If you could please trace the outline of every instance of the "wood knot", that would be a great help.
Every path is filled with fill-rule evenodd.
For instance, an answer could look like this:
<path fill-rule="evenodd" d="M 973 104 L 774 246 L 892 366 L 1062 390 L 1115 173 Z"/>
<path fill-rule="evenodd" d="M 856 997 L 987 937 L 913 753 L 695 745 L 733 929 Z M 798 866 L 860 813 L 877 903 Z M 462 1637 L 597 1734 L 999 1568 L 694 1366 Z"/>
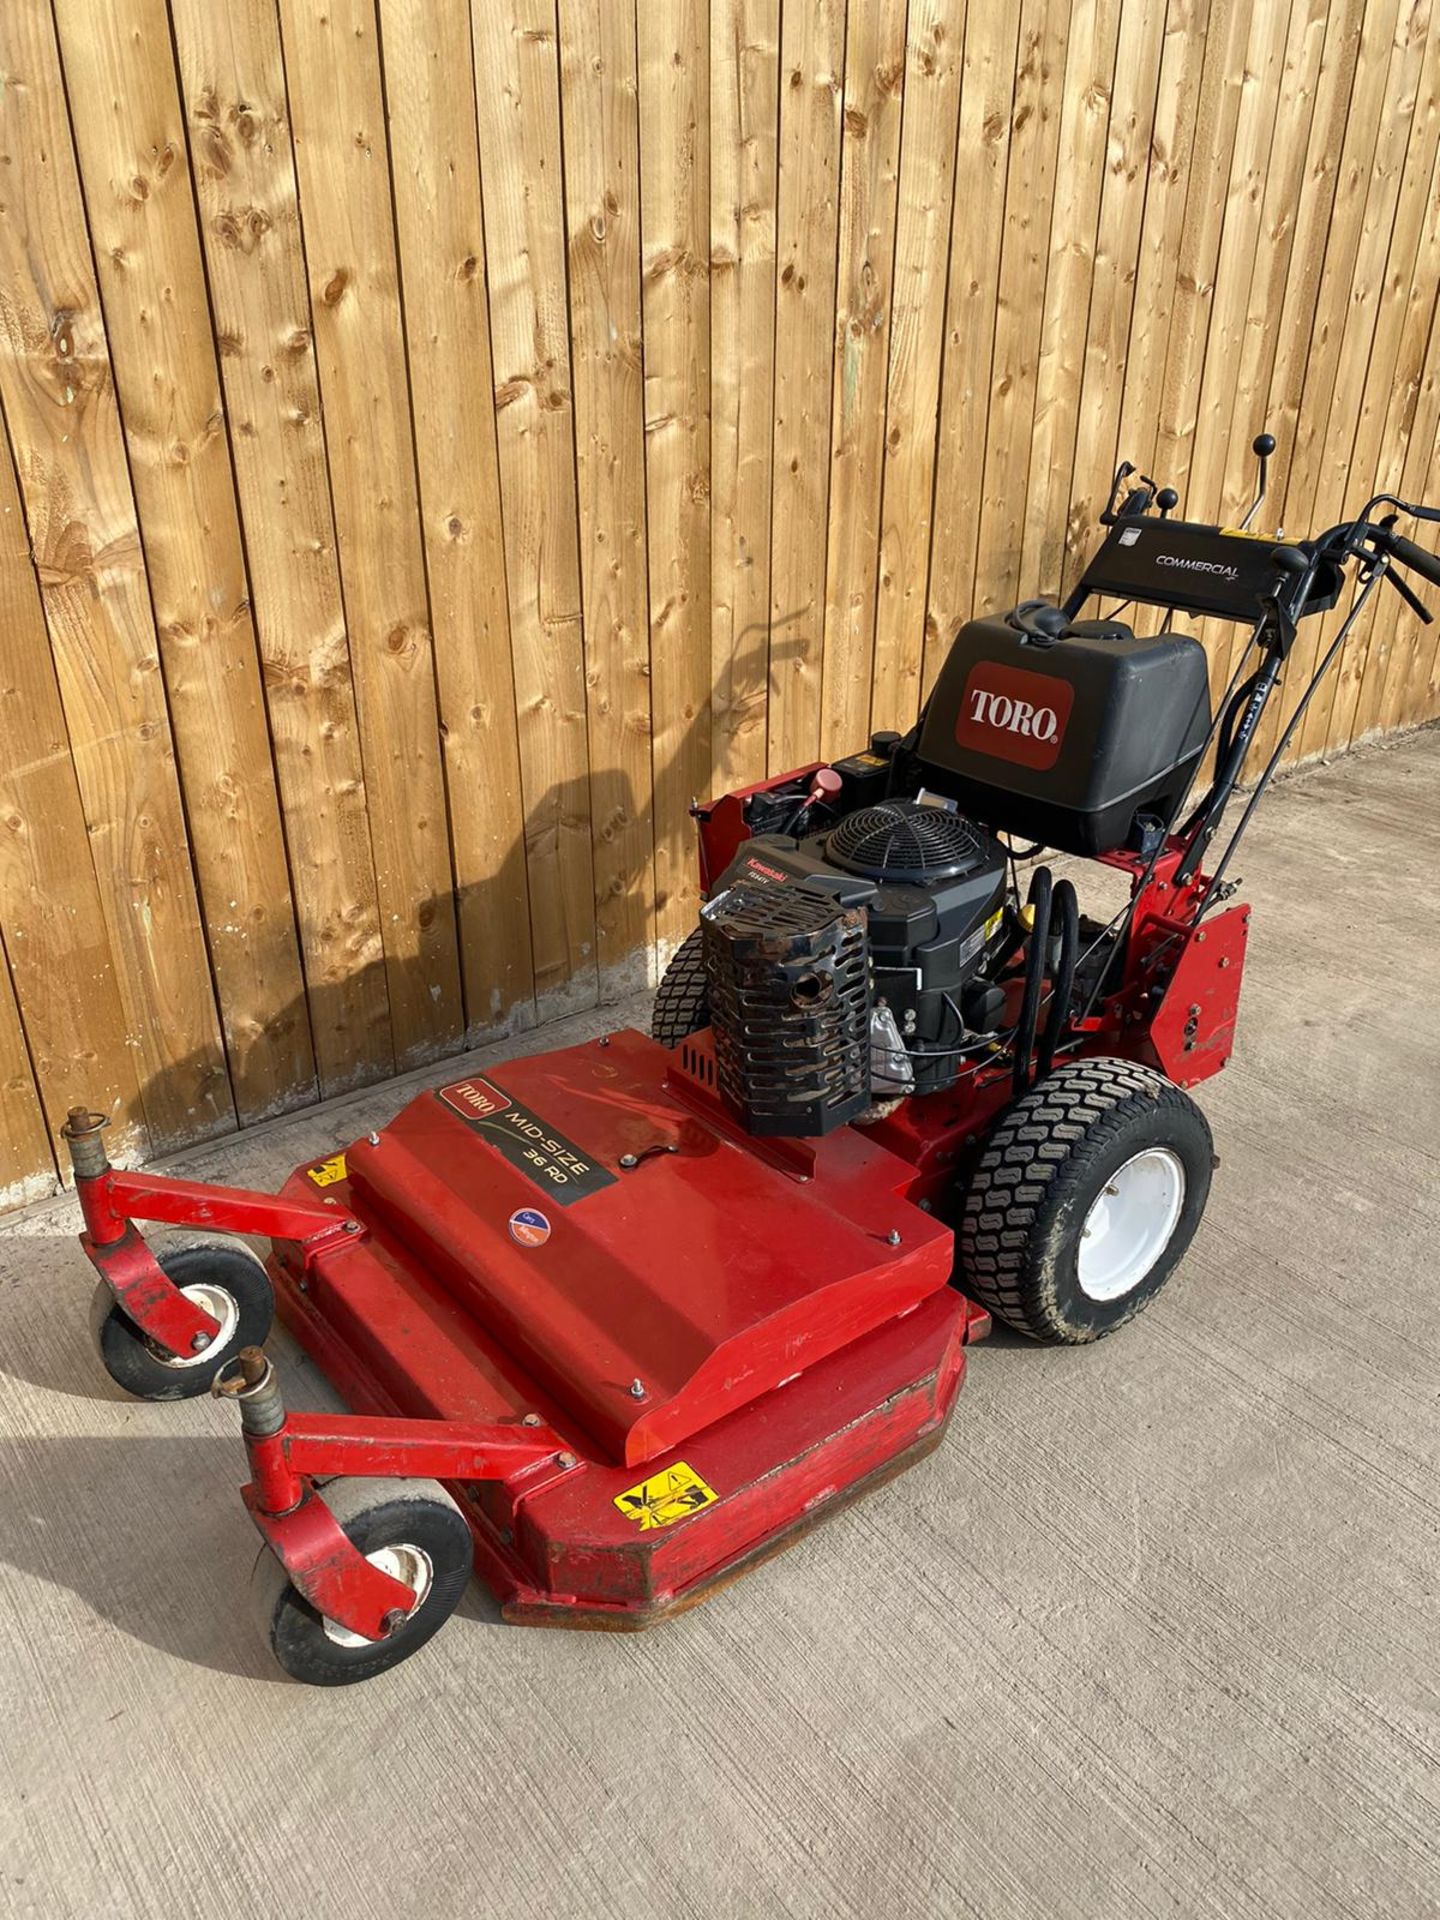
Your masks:
<path fill-rule="evenodd" d="M 323 302 L 327 307 L 335 308 L 343 298 L 350 284 L 351 278 L 350 272 L 342 267 L 335 270 L 323 288 L 321 296 Z"/>

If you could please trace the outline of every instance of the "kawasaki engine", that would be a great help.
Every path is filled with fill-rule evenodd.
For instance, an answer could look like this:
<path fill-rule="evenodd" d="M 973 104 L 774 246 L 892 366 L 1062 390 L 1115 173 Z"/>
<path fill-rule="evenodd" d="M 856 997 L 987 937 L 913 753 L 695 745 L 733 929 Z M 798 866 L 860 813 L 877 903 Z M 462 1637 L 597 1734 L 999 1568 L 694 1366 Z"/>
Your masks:
<path fill-rule="evenodd" d="M 907 798 L 860 806 L 825 831 L 797 836 L 762 836 L 746 841 L 702 911 L 709 1011 L 721 1088 L 753 1134 L 820 1135 L 886 1101 L 948 1087 L 1000 1020 L 1005 996 L 985 975 L 1015 942 L 1005 932 L 1006 854 L 992 835 L 943 805 Z"/>

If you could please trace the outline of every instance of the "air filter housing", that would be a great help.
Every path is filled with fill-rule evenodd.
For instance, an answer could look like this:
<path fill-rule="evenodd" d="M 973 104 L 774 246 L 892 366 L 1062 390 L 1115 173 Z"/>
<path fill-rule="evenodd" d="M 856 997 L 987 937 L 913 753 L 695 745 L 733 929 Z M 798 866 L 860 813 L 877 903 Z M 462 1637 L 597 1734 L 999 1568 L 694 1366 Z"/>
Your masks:
<path fill-rule="evenodd" d="M 870 1104 L 869 1038 L 871 982 L 865 908 L 842 905 L 805 885 L 738 884 L 725 889 L 701 913 L 710 1016 L 721 1092 L 752 1134 L 803 1137 L 824 1135 L 864 1111 Z"/>

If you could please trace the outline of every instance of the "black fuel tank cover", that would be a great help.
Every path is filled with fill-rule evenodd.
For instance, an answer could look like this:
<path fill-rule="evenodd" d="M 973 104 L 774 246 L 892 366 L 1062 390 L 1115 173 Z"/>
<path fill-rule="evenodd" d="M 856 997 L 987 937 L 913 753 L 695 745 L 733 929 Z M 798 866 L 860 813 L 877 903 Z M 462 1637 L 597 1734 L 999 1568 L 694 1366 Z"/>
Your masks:
<path fill-rule="evenodd" d="M 843 818 L 827 837 L 825 848 L 827 859 L 845 870 L 877 879 L 921 885 L 959 877 L 982 865 L 988 857 L 986 836 L 965 818 L 944 808 L 908 798 L 861 808 Z"/>

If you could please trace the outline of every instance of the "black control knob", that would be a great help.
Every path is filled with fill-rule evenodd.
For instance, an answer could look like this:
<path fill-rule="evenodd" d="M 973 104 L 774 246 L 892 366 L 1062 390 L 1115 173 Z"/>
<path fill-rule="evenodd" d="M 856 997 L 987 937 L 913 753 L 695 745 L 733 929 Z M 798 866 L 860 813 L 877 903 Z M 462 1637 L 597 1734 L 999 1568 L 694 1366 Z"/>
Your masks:
<path fill-rule="evenodd" d="M 869 749 L 873 754 L 887 759 L 892 757 L 901 740 L 901 733 L 893 731 L 877 731 L 870 736 Z"/>
<path fill-rule="evenodd" d="M 1261 458 L 1268 458 L 1276 451 L 1276 439 L 1272 434 L 1265 432 L 1256 436 L 1252 444 L 1252 451 Z"/>

